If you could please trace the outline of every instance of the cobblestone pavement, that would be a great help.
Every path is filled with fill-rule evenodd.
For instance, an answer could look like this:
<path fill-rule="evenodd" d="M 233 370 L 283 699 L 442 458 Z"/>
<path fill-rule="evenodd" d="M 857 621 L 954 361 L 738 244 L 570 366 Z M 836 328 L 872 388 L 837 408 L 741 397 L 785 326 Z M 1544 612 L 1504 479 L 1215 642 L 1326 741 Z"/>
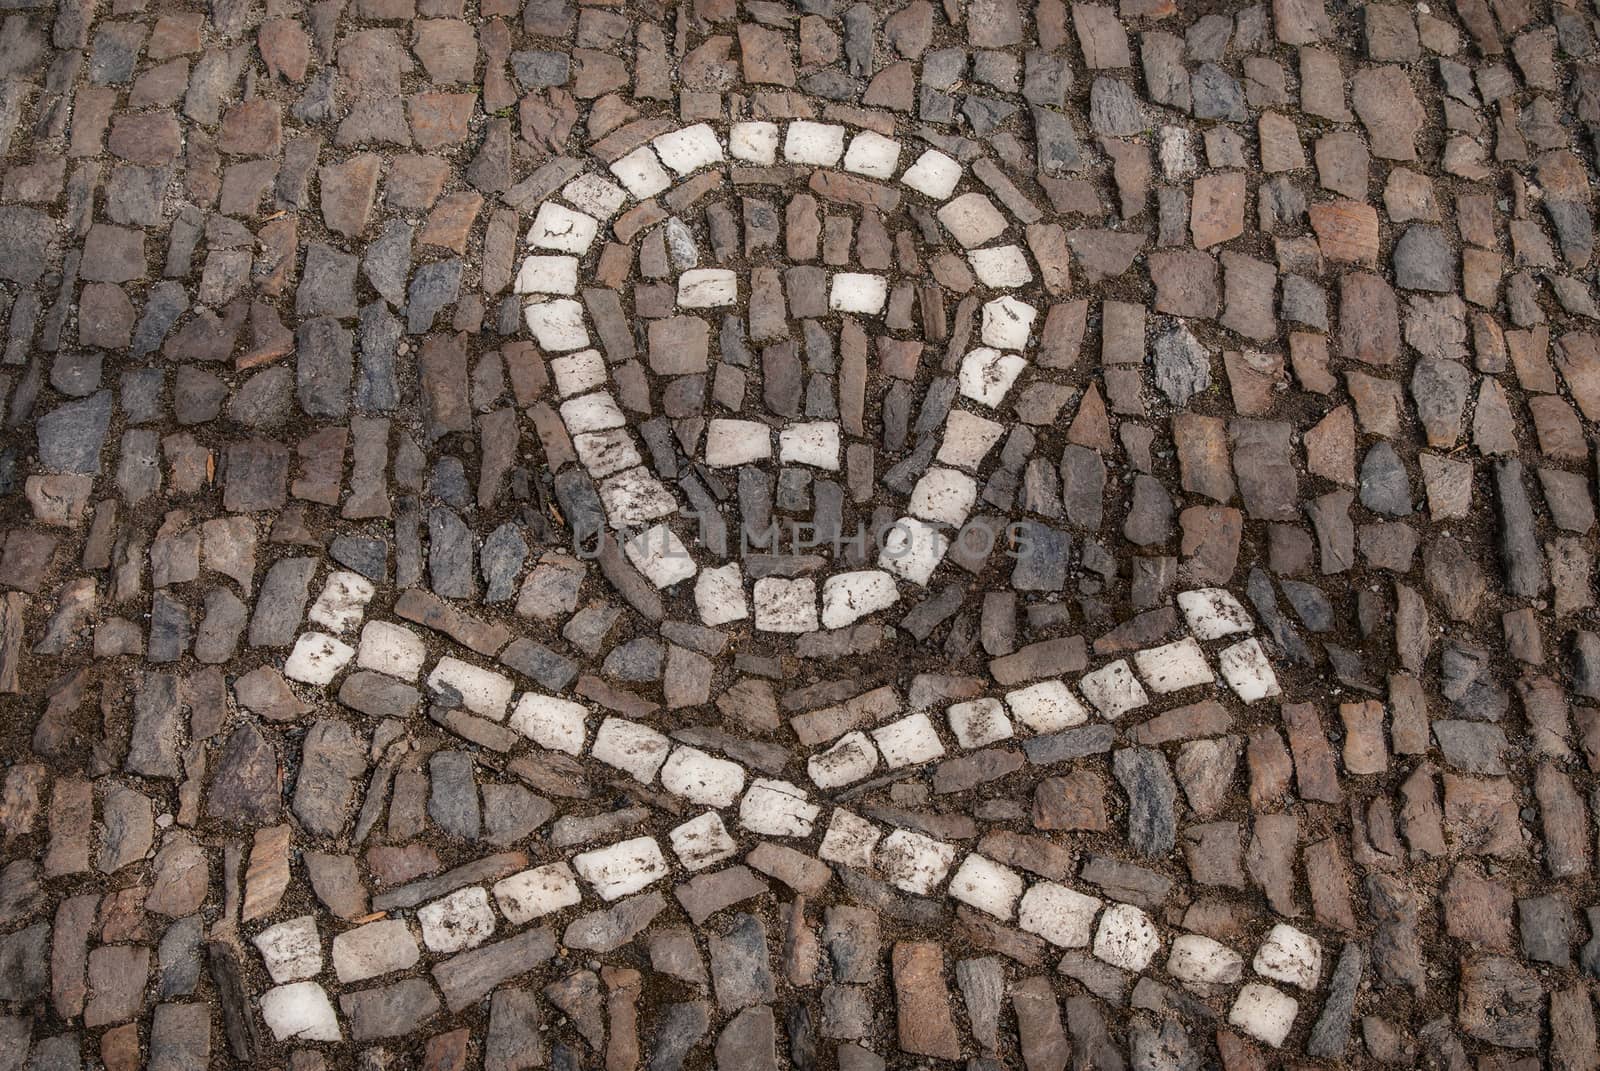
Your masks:
<path fill-rule="evenodd" d="M 1331 1066 L 1598 1070 L 1600 645 L 1593 574 L 1600 363 L 1591 191 L 1600 127 L 1600 10 L 1589 0 L 1439 0 L 1438 4 L 1011 0 L 594 0 L 0 0 L 0 1071 L 259 1069 L 1173 1069 Z"/>

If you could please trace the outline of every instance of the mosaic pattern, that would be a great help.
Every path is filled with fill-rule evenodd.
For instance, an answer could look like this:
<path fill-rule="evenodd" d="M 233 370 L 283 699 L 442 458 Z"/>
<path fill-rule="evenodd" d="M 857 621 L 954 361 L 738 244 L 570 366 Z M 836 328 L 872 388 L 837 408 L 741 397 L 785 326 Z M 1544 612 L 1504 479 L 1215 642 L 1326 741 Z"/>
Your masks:
<path fill-rule="evenodd" d="M 1591 179 L 1600 149 L 1600 9 L 1584 0 L 1465 0 L 1428 4 L 759 0 L 311 0 L 0 2 L 0 1071 L 216 1067 L 612 1071 L 934 1068 L 1135 1071 L 1333 1066 L 1598 1071 L 1600 631 L 1595 625 L 1594 439 L 1600 396 Z"/>

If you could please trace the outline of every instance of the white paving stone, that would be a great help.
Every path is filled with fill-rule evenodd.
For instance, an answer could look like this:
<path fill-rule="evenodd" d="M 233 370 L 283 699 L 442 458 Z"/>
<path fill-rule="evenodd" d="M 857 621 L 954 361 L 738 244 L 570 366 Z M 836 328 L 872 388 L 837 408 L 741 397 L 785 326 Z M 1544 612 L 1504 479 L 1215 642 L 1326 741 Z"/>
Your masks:
<path fill-rule="evenodd" d="M 1102 915 L 1094 940 L 1093 953 L 1096 957 L 1114 966 L 1131 971 L 1143 971 L 1160 948 L 1160 936 L 1154 924 L 1144 911 L 1131 904 L 1115 903 L 1106 908 Z"/>
<path fill-rule="evenodd" d="M 936 458 L 939 462 L 974 472 L 1005 431 L 1004 426 L 992 420 L 959 408 L 951 411 L 947 419 L 944 435 Z"/>
<path fill-rule="evenodd" d="M 598 350 L 588 349 L 553 359 L 550 364 L 551 373 L 558 395 L 564 399 L 604 386 L 608 378 L 603 357 Z"/>
<path fill-rule="evenodd" d="M 841 807 L 835 807 L 832 812 L 828 829 L 818 849 L 818 857 L 828 862 L 860 869 L 869 869 L 872 865 L 876 847 L 882 835 L 880 830 L 870 822 Z"/>
<path fill-rule="evenodd" d="M 672 752 L 660 771 L 660 777 L 663 789 L 700 806 L 720 808 L 730 806 L 739 798 L 745 783 L 745 771 L 739 764 L 709 754 L 693 747 L 681 746 Z"/>
<path fill-rule="evenodd" d="M 1115 720 L 1130 711 L 1146 705 L 1148 697 L 1126 660 L 1120 659 L 1080 678 L 1077 683 L 1079 690 L 1092 706 L 1107 719 Z"/>
<path fill-rule="evenodd" d="M 571 438 L 579 460 L 592 477 L 599 479 L 640 465 L 642 461 L 628 432 L 622 428 L 614 428 L 601 431 L 575 434 Z"/>
<path fill-rule="evenodd" d="M 571 438 L 579 460 L 593 478 L 600 479 L 642 464 L 642 460 L 626 430 L 622 428 L 613 428 L 597 432 L 587 432 L 575 434 Z"/>
<path fill-rule="evenodd" d="M 1026 256 L 1017 245 L 1006 245 L 992 248 L 969 250 L 968 257 L 974 273 L 982 285 L 996 289 L 1022 287 L 1032 280 L 1032 272 Z"/>
<path fill-rule="evenodd" d="M 960 180 L 962 173 L 961 165 L 957 161 L 943 153 L 930 149 L 922 154 L 901 177 L 901 181 L 907 186 L 933 200 L 943 201 L 950 197 Z"/>
<path fill-rule="evenodd" d="M 960 392 L 965 397 L 992 408 L 999 406 L 1007 393 L 1027 366 L 1027 362 L 1017 354 L 1004 352 L 987 347 L 980 347 L 969 352 L 962 361 L 959 373 Z"/>
<path fill-rule="evenodd" d="M 751 832 L 761 835 L 808 837 L 820 812 L 819 807 L 809 802 L 803 789 L 788 782 L 774 779 L 756 779 L 740 803 L 740 825 Z"/>
<path fill-rule="evenodd" d="M 581 903 L 582 894 L 570 866 L 563 860 L 510 875 L 493 885 L 493 894 L 502 914 L 515 926 Z"/>
<path fill-rule="evenodd" d="M 586 173 L 566 184 L 560 193 L 568 202 L 583 212 L 598 219 L 608 219 L 616 213 L 626 201 L 627 192 L 618 185 L 592 173 Z"/>
<path fill-rule="evenodd" d="M 675 533 L 664 524 L 657 524 L 628 540 L 624 545 L 625 554 L 631 563 L 656 587 L 663 589 L 693 577 L 697 571 L 697 567 L 687 548 Z"/>
<path fill-rule="evenodd" d="M 299 636 L 284 665 L 284 675 L 293 680 L 320 686 L 328 685 L 355 655 L 355 649 L 335 638 L 319 632 L 308 632 Z"/>
<path fill-rule="evenodd" d="M 946 230 L 965 248 L 980 246 L 1004 233 L 1008 226 L 1007 219 L 986 195 L 978 192 L 969 192 L 950 201 L 938 210 L 937 217 Z"/>
<path fill-rule="evenodd" d="M 282 984 L 316 976 L 322 969 L 322 956 L 319 932 L 313 915 L 304 915 L 267 927 L 251 940 L 260 953 L 266 968 L 274 983 Z"/>
<path fill-rule="evenodd" d="M 910 514 L 921 519 L 960 528 L 966 521 L 976 500 L 977 485 L 973 477 L 961 471 L 941 466 L 933 466 L 928 469 L 914 486 L 908 507 Z"/>
<path fill-rule="evenodd" d="M 1317 940 L 1292 926 L 1280 923 L 1273 927 L 1257 950 L 1252 966 L 1254 971 L 1261 976 L 1306 990 L 1315 990 L 1320 977 L 1322 959 L 1321 946 Z"/>
<path fill-rule="evenodd" d="M 576 293 L 578 285 L 578 261 L 576 257 L 557 255 L 533 255 L 525 258 L 514 281 L 513 289 L 516 294 L 536 294 L 571 295 Z"/>
<path fill-rule="evenodd" d="M 592 758 L 628 773 L 641 782 L 647 784 L 651 783 L 666 759 L 672 742 L 663 734 L 647 726 L 616 717 L 606 717 L 597 732 L 590 753 Z"/>
<path fill-rule="evenodd" d="M 830 471 L 837 471 L 840 466 L 840 427 L 835 421 L 814 421 L 784 427 L 779 433 L 779 459 L 782 464 L 801 464 Z"/>
<path fill-rule="evenodd" d="M 884 879 L 903 891 L 924 896 L 930 895 L 943 880 L 956 856 L 956 847 L 910 830 L 897 829 L 880 842 L 876 855 L 877 866 Z"/>
<path fill-rule="evenodd" d="M 444 656 L 427 678 L 428 687 L 436 693 L 459 695 L 462 705 L 475 714 L 497 721 L 505 720 L 507 707 L 515 690 L 515 685 L 510 679 L 498 673 L 473 665 L 451 656 Z"/>
<path fill-rule="evenodd" d="M 678 279 L 677 304 L 682 308 L 709 308 L 737 304 L 738 290 L 736 273 L 730 270 L 705 268 L 685 271 Z"/>
<path fill-rule="evenodd" d="M 737 159 L 762 166 L 770 166 L 776 162 L 780 133 L 776 123 L 762 121 L 737 122 L 730 128 L 729 153 Z"/>
<path fill-rule="evenodd" d="M 812 756 L 807 763 L 808 776 L 819 789 L 827 790 L 855 783 L 871 775 L 878 765 L 879 757 L 876 749 L 864 732 L 854 731 L 841 737 L 829 748 Z"/>
<path fill-rule="evenodd" d="M 649 145 L 643 145 L 610 164 L 610 170 L 635 199 L 644 200 L 654 196 L 668 188 L 672 180 Z"/>
<path fill-rule="evenodd" d="M 671 829 L 668 835 L 673 850 L 685 868 L 692 871 L 703 869 L 729 858 L 737 853 L 737 845 L 728 832 L 720 816 L 715 811 L 709 811 Z"/>
<path fill-rule="evenodd" d="M 932 574 L 943 559 L 949 548 L 949 539 L 932 526 L 913 517 L 902 517 L 884 534 L 878 560 L 879 566 L 920 586 L 926 586 Z"/>
<path fill-rule="evenodd" d="M 754 588 L 754 619 L 756 630 L 779 633 L 803 633 L 816 631 L 819 626 L 816 585 L 814 580 L 809 578 L 788 579 L 776 577 L 766 577 L 756 581 Z"/>
<path fill-rule="evenodd" d="M 1273 670 L 1259 641 L 1253 637 L 1222 649 L 1218 655 L 1218 664 L 1224 679 L 1240 700 L 1248 704 L 1280 694 L 1280 688 Z"/>
<path fill-rule="evenodd" d="M 1018 900 L 1023 893 L 1024 881 L 1019 873 L 973 852 L 965 858 L 951 880 L 948 894 L 953 898 L 1005 921 L 1012 919 Z"/>
<path fill-rule="evenodd" d="M 988 302 L 983 306 L 982 330 L 981 335 L 984 345 L 997 349 L 1019 351 L 1026 349 L 1037 314 L 1035 307 L 1008 295 Z"/>
<path fill-rule="evenodd" d="M 1298 1010 L 1298 1002 L 1292 997 L 1269 986 L 1254 982 L 1243 985 L 1229 1013 L 1228 1023 L 1273 1048 L 1280 1047 L 1292 1029 Z"/>
<path fill-rule="evenodd" d="M 640 891 L 670 873 L 658 843 L 652 837 L 638 837 L 574 856 L 571 863 L 579 876 L 593 887 L 600 897 L 609 902 Z"/>
<path fill-rule="evenodd" d="M 277 1041 L 301 1040 L 306 1041 L 336 1042 L 342 1040 L 336 1013 L 325 991 L 316 982 L 302 981 L 271 988 L 262 994 L 259 1003 L 262 1018 Z"/>
<path fill-rule="evenodd" d="M 897 166 L 901 150 L 901 143 L 872 131 L 861 131 L 852 139 L 844 158 L 844 168 L 848 171 L 879 179 L 888 179 L 892 177 Z"/>
<path fill-rule="evenodd" d="M 421 957 L 419 945 L 405 922 L 397 918 L 386 918 L 363 925 L 336 935 L 332 945 L 332 960 L 336 975 L 341 984 L 350 984 L 413 967 Z"/>
<path fill-rule="evenodd" d="M 895 769 L 914 764 L 930 761 L 945 754 L 945 749 L 928 714 L 919 712 L 872 730 L 872 736 L 888 768 Z"/>
<path fill-rule="evenodd" d="M 843 155 L 846 132 L 844 126 L 797 120 L 788 124 L 784 144 L 784 155 L 786 160 L 792 163 L 829 167 L 835 166 Z"/>
<path fill-rule="evenodd" d="M 558 751 L 576 756 L 582 754 L 586 736 L 586 722 L 588 711 L 582 704 L 552 696 L 529 692 L 523 694 L 512 711 L 508 723 L 509 727 L 547 750 Z"/>
<path fill-rule="evenodd" d="M 362 629 L 357 658 L 357 667 L 379 672 L 408 681 L 415 681 L 427 657 L 426 645 L 422 638 L 406 627 L 387 621 L 368 621 Z"/>
<path fill-rule="evenodd" d="M 1023 896 L 1018 911 L 1018 926 L 1025 931 L 1036 934 L 1057 947 L 1068 948 L 1086 948 L 1092 939 L 1094 918 L 1103 904 L 1100 900 L 1053 882 L 1041 881 L 1031 886 Z"/>
<path fill-rule="evenodd" d="M 720 162 L 724 159 L 722 148 L 715 133 L 708 124 L 700 123 L 695 125 L 660 135 L 653 142 L 660 159 L 669 168 L 681 175 L 688 175 L 701 168 Z"/>
<path fill-rule="evenodd" d="M 1166 966 L 1167 972 L 1182 983 L 1203 993 L 1214 987 L 1236 983 L 1243 978 L 1243 959 L 1238 953 L 1210 937 L 1200 934 L 1189 933 L 1174 939 Z"/>
<path fill-rule="evenodd" d="M 566 352 L 589 347 L 590 340 L 585 324 L 583 308 L 580 303 L 568 297 L 532 301 L 523 309 L 526 323 L 541 348 L 549 352 Z"/>
<path fill-rule="evenodd" d="M 1192 135 L 1188 128 L 1172 125 L 1161 127 L 1159 133 L 1158 152 L 1165 178 L 1171 181 L 1189 178 L 1198 171 L 1198 162 L 1193 149 Z"/>
<path fill-rule="evenodd" d="M 677 504 L 670 491 L 641 465 L 605 479 L 599 486 L 601 501 L 611 525 L 618 528 L 641 524 L 678 513 Z"/>
<path fill-rule="evenodd" d="M 495 919 L 487 891 L 483 887 L 471 886 L 457 891 L 418 909 L 417 915 L 425 944 L 430 951 L 444 953 L 460 951 L 478 946 L 494 934 Z"/>
<path fill-rule="evenodd" d="M 695 590 L 696 607 L 703 624 L 713 627 L 745 619 L 750 615 L 745 594 L 740 566 L 736 561 L 723 566 L 701 570 L 696 581 Z"/>
<path fill-rule="evenodd" d="M 713 467 L 736 467 L 764 460 L 772 456 L 772 433 L 769 426 L 758 421 L 717 418 L 708 423 L 704 457 L 706 464 Z"/>
<path fill-rule="evenodd" d="M 1058 732 L 1086 722 L 1089 716 L 1088 712 L 1066 684 L 1059 680 L 1046 680 L 1006 693 L 1005 700 L 1013 717 L 1033 732 L 1042 734 Z"/>
<path fill-rule="evenodd" d="M 374 585 L 364 577 L 350 571 L 334 570 L 328 575 L 321 593 L 309 612 L 310 620 L 327 628 L 336 633 L 341 633 L 361 622 L 367 605 L 375 593 Z"/>
<path fill-rule="evenodd" d="M 1192 633 L 1200 640 L 1212 640 L 1236 633 L 1249 631 L 1254 625 L 1248 613 L 1232 594 L 1220 587 L 1180 592 L 1176 599 Z"/>
<path fill-rule="evenodd" d="M 826 629 L 843 628 L 866 616 L 892 606 L 898 599 L 898 588 L 891 574 L 880 570 L 861 570 L 836 574 L 826 579 L 822 589 L 821 626 Z"/>
<path fill-rule="evenodd" d="M 1157 694 L 1165 694 L 1200 685 L 1210 685 L 1216 682 L 1201 646 L 1193 637 L 1186 637 L 1178 641 L 1157 647 L 1136 652 L 1133 657 L 1138 670 L 1149 690 Z"/>
<path fill-rule="evenodd" d="M 624 427 L 626 423 L 626 418 L 612 396 L 605 392 L 597 392 L 563 402 L 560 408 L 561 415 L 568 432 L 574 436 Z"/>
<path fill-rule="evenodd" d="M 599 231 L 599 221 L 590 215 L 568 208 L 552 201 L 547 201 L 540 205 L 526 239 L 532 247 L 581 256 L 587 252 Z"/>
<path fill-rule="evenodd" d="M 948 721 L 960 747 L 968 750 L 1013 737 L 1014 731 L 1000 700 L 992 698 L 981 698 L 975 700 L 953 704 L 947 710 Z"/>
<path fill-rule="evenodd" d="M 883 276 L 869 273 L 841 272 L 833 275 L 830 285 L 829 307 L 832 311 L 868 315 L 878 315 L 882 310 L 888 297 L 888 280 Z"/>

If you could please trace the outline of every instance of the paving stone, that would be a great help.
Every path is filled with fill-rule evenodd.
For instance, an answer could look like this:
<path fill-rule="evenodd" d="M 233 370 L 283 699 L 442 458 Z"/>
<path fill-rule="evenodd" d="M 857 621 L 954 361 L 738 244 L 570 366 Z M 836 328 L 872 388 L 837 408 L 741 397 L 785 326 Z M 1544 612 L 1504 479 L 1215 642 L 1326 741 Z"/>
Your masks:
<path fill-rule="evenodd" d="M 1585 1067 L 1596 1024 L 1568 969 L 1589 848 L 1583 771 L 1599 752 L 1600 641 L 1580 622 L 1593 569 L 1585 421 L 1600 415 L 1590 166 L 1562 122 L 1600 123 L 1592 27 L 1569 8 L 1461 0 L 1452 14 L 1373 4 L 1351 16 L 1302 0 L 1205 13 L 1162 2 L 697 4 L 688 22 L 559 3 L 360 0 L 351 25 L 329 4 L 247 20 L 236 2 L 203 14 L 126 4 L 95 22 L 81 3 L 0 18 L 0 146 L 34 142 L 0 177 L 8 423 L 30 430 L 0 465 L 33 514 L 0 533 L 0 689 L 39 711 L 0 796 L 0 826 L 16 844 L 0 905 L 0 999 L 84 1015 L 107 1067 L 208 1062 L 214 1010 L 236 1062 L 288 1041 L 292 1068 L 333 1066 L 347 1029 L 374 1065 L 416 1052 L 425 1066 L 579 1066 L 776 1065 L 780 1023 L 796 1067 L 971 1058 L 973 1066 L 1239 1067 L 1345 1058 L 1358 1009 L 1369 1058 L 1401 1066 L 1504 1046 Z M 272 984 L 258 987 L 225 936 L 206 945 L 213 986 L 198 985 L 200 920 L 241 918 Z M 604 961 L 643 941 L 637 970 L 577 963 L 532 982 L 562 941 Z M 1282 925 L 1253 929 L 1210 885 L 1262 896 Z M 157 947 L 156 999 L 108 973 Z M 1368 977 L 1450 1015 L 1357 1002 Z M 69 1066 L 78 1036 L 36 1039 L 31 1063 Z M 386 935 L 371 974 L 351 965 L 358 934 Z M 1082 859 L 1049 835 L 1075 829 L 1104 841 Z M 251 838 L 224 844 L 188 831 L 205 819 Z M 1229 810 L 1243 751 L 1251 815 Z M 103 681 L 71 661 L 85 649 L 117 670 Z M 1458 958 L 1425 935 L 1429 899 Z M 1185 870 L 1137 865 L 1182 845 Z M 329 934 L 337 989 L 318 979 Z"/>

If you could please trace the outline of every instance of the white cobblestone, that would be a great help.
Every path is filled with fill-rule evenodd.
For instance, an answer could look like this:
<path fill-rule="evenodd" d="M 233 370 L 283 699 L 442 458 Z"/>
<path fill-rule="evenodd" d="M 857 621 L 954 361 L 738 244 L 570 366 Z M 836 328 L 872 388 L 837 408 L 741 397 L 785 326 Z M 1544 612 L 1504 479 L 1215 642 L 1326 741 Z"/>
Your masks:
<path fill-rule="evenodd" d="M 650 784 L 665 761 L 671 746 L 670 740 L 659 732 L 647 726 L 616 717 L 606 717 L 598 730 L 590 753 L 592 758 L 628 773 L 643 784 Z"/>
<path fill-rule="evenodd" d="M 945 749 L 927 713 L 916 713 L 874 729 L 871 734 L 888 768 L 895 769 L 936 759 L 945 754 Z"/>
<path fill-rule="evenodd" d="M 519 699 L 508 720 L 508 726 L 544 749 L 562 752 L 576 756 L 582 753 L 586 737 L 586 722 L 588 711 L 582 704 L 552 696 L 529 692 Z"/>
<path fill-rule="evenodd" d="M 539 208 L 525 239 L 532 247 L 581 256 L 587 252 L 599 230 L 599 221 L 592 216 L 566 207 L 552 201 L 545 201 Z"/>
<path fill-rule="evenodd" d="M 350 571 L 336 570 L 329 573 L 321 593 L 309 611 L 308 617 L 313 622 L 321 625 L 335 633 L 341 633 L 361 622 L 367 605 L 375 593 L 374 585 L 364 577 Z"/>
<path fill-rule="evenodd" d="M 284 675 L 290 679 L 321 686 L 328 685 L 355 655 L 355 649 L 335 638 L 318 632 L 308 632 L 299 636 L 284 665 Z"/>
<path fill-rule="evenodd" d="M 924 896 L 931 895 L 944 879 L 956 856 L 955 847 L 911 830 L 897 828 L 880 842 L 876 856 L 877 866 L 885 879 L 903 891 Z"/>
<path fill-rule="evenodd" d="M 846 627 L 861 618 L 892 606 L 899 598 L 898 588 L 889 573 L 879 570 L 860 570 L 836 574 L 827 578 L 822 587 L 821 626 L 826 629 L 836 629 Z"/>
<path fill-rule="evenodd" d="M 583 896 L 570 867 L 566 862 L 559 861 L 513 874 L 493 885 L 495 900 L 506 919 L 514 925 L 521 925 L 538 918 L 580 903 Z"/>
<path fill-rule="evenodd" d="M 759 835 L 808 837 L 821 809 L 808 801 L 804 790 L 788 782 L 775 779 L 756 779 L 740 804 L 740 824 L 746 829 Z"/>
<path fill-rule="evenodd" d="M 663 788 L 698 805 L 718 808 L 730 806 L 739 798 L 745 783 L 745 771 L 739 764 L 713 756 L 693 747 L 679 746 L 667 759 L 659 774 Z"/>
<path fill-rule="evenodd" d="M 636 200 L 645 200 L 667 189 L 671 184 L 671 178 L 649 145 L 643 145 L 610 164 L 611 171 Z"/>
<path fill-rule="evenodd" d="M 877 750 L 864 732 L 856 731 L 844 735 L 826 750 L 811 756 L 807 763 L 808 774 L 819 789 L 827 790 L 845 786 L 866 778 L 877 768 L 879 760 Z"/>
<path fill-rule="evenodd" d="M 1144 911 L 1132 904 L 1116 903 L 1108 907 L 1102 914 L 1093 945 L 1093 955 L 1113 966 L 1132 971 L 1143 971 L 1159 950 L 1160 936 L 1154 924 Z"/>
<path fill-rule="evenodd" d="M 427 657 L 426 642 L 408 628 L 388 621 L 368 621 L 362 629 L 357 658 L 358 668 L 373 670 L 408 681 L 415 681 Z"/>
<path fill-rule="evenodd" d="M 693 577 L 697 571 L 697 567 L 687 548 L 673 531 L 664 524 L 658 524 L 629 539 L 623 546 L 628 560 L 657 588 L 663 589 Z"/>
<path fill-rule="evenodd" d="M 274 983 L 280 984 L 313 977 L 322 970 L 322 956 L 320 938 L 314 915 L 306 915 L 293 918 L 269 927 L 257 934 L 252 940 L 262 957 L 265 966 Z"/>
<path fill-rule="evenodd" d="M 815 581 L 809 578 L 788 579 L 776 577 L 766 577 L 756 581 L 754 588 L 755 627 L 761 631 L 780 633 L 802 633 L 815 631 L 819 624 Z"/>
<path fill-rule="evenodd" d="M 1242 987 L 1229 1012 L 1228 1023 L 1273 1048 L 1280 1048 L 1292 1029 L 1298 1010 L 1298 1002 L 1287 994 L 1260 983 L 1247 983 Z"/>
<path fill-rule="evenodd" d="M 948 707 L 947 716 L 950 726 L 959 746 L 965 749 L 979 748 L 1012 737 L 1014 731 L 1000 700 L 992 698 L 982 698 L 955 704 Z"/>
<path fill-rule="evenodd" d="M 897 166 L 901 150 L 900 142 L 869 130 L 858 133 L 851 141 L 844 158 L 844 168 L 848 171 L 879 179 L 888 179 L 892 177 Z"/>
<path fill-rule="evenodd" d="M 1149 698 L 1126 661 L 1120 659 L 1079 678 L 1078 689 L 1094 708 L 1108 719 L 1114 720 L 1131 711 L 1147 704 Z"/>
<path fill-rule="evenodd" d="M 1056 883 L 1046 881 L 1033 884 L 1022 897 L 1018 912 L 1018 926 L 1025 931 L 1038 935 L 1058 948 L 1086 948 L 1091 941 L 1094 919 L 1103 904 L 1100 900 Z"/>
<path fill-rule="evenodd" d="M 495 930 L 495 919 L 486 890 L 476 885 L 456 891 L 418 909 L 417 916 L 425 944 L 430 951 L 441 953 L 457 952 L 477 946 L 492 936 Z"/>
<path fill-rule="evenodd" d="M 549 352 L 564 352 L 586 348 L 590 343 L 581 304 L 569 298 L 555 298 L 546 300 L 535 300 L 525 305 L 524 314 L 526 323 L 541 348 Z"/>
<path fill-rule="evenodd" d="M 708 811 L 669 830 L 669 840 L 674 851 L 685 868 L 692 871 L 703 869 L 730 858 L 737 853 L 737 844 L 728 833 L 720 816 L 715 811 Z"/>
<path fill-rule="evenodd" d="M 788 124 L 784 144 L 784 155 L 787 162 L 827 167 L 835 166 L 844 152 L 845 132 L 844 126 L 806 121 L 794 121 Z"/>
<path fill-rule="evenodd" d="M 578 875 L 591 885 L 601 898 L 609 902 L 638 892 L 668 875 L 668 867 L 657 842 L 651 837 L 638 837 L 603 848 L 573 856 L 572 864 Z"/>
<path fill-rule="evenodd" d="M 976 853 L 967 855 L 951 880 L 949 891 L 951 897 L 1005 921 L 1011 920 L 1024 887 L 1023 877 L 1015 871 Z"/>
<path fill-rule="evenodd" d="M 505 720 L 507 707 L 515 690 L 513 682 L 503 675 L 471 664 L 451 656 L 444 656 L 427 678 L 428 687 L 437 694 L 455 693 L 466 708 L 476 714 L 498 721 Z"/>
<path fill-rule="evenodd" d="M 662 162 L 681 176 L 690 174 L 699 169 L 724 160 L 722 149 L 715 133 L 708 124 L 700 123 L 655 137 L 653 143 Z"/>
<path fill-rule="evenodd" d="M 1013 717 L 1033 732 L 1044 734 L 1057 732 L 1086 722 L 1090 715 L 1066 684 L 1059 680 L 1046 680 L 1006 693 L 1005 700 Z"/>
<path fill-rule="evenodd" d="M 828 829 L 818 849 L 818 856 L 825 861 L 860 869 L 869 869 L 872 865 L 875 851 L 882 834 L 878 827 L 842 807 L 835 807 L 831 814 Z"/>
<path fill-rule="evenodd" d="M 729 147 L 730 154 L 740 160 L 761 166 L 770 166 L 776 162 L 780 135 L 778 127 L 775 123 L 762 121 L 747 121 L 733 124 L 730 130 Z"/>

